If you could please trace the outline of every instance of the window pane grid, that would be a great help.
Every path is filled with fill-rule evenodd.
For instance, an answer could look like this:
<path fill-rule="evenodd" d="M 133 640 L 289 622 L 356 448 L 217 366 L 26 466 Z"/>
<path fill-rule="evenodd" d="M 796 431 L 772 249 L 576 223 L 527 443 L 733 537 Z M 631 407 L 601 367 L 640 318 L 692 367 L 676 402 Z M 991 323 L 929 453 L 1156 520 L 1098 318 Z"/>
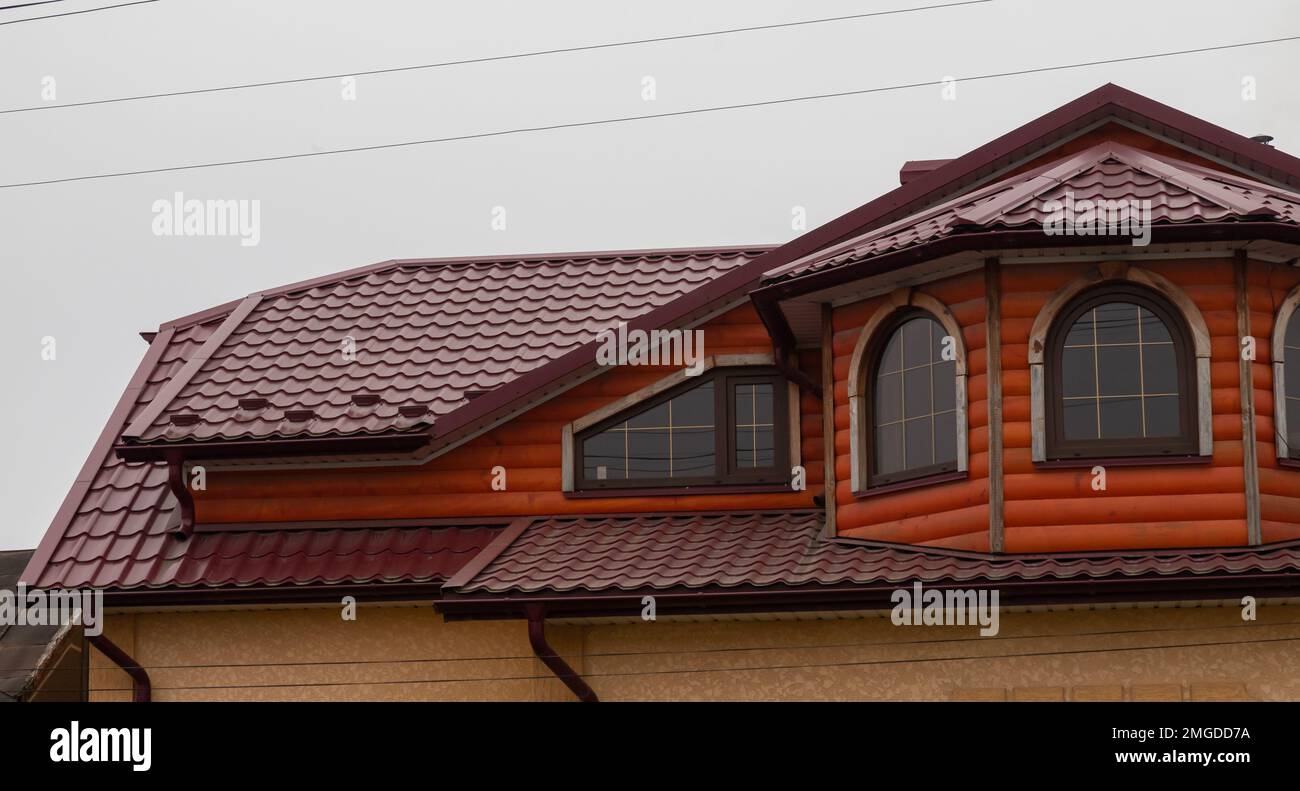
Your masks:
<path fill-rule="evenodd" d="M 621 437 L 621 456 L 610 456 L 608 452 L 591 454 L 585 465 L 596 480 L 695 476 L 712 474 L 715 466 L 712 435 L 715 430 L 714 423 L 687 422 L 679 424 L 675 422 L 678 402 L 691 397 L 695 390 L 663 403 L 662 423 L 642 424 L 648 414 L 652 415 L 658 407 L 624 421 L 586 440 L 586 447 L 591 447 L 593 442 L 610 436 Z M 708 431 L 708 444 L 701 444 L 694 453 L 679 441 Z M 633 438 L 642 438 L 649 443 L 637 450 L 633 450 Z M 601 461 L 617 462 L 616 472 L 622 474 L 609 475 L 609 465 Z M 696 389 L 700 392 L 712 392 L 713 384 L 707 383 Z M 633 420 L 638 420 L 638 425 L 631 425 Z M 688 408 L 686 418 L 691 414 Z"/>
<path fill-rule="evenodd" d="M 771 449 L 770 444 L 774 436 L 775 422 L 764 422 L 760 418 L 771 417 L 771 386 L 764 384 L 748 384 L 735 386 L 735 428 L 737 441 L 735 451 L 736 463 L 738 467 L 747 467 L 753 469 L 770 466 L 771 462 L 763 452 Z M 759 392 L 766 394 L 767 410 L 760 406 Z M 761 444 L 767 440 L 767 445 Z"/>
<path fill-rule="evenodd" d="M 1061 371 L 1065 392 L 1059 396 L 1065 406 L 1065 436 L 1071 439 L 1147 438 L 1170 435 L 1175 428 L 1166 420 L 1184 394 L 1158 384 L 1177 385 L 1177 372 L 1175 358 L 1176 347 L 1169 329 L 1157 315 L 1137 304 L 1122 302 L 1098 304 L 1076 320 L 1062 341 L 1063 366 L 1068 367 L 1068 357 L 1063 350 L 1079 350 L 1091 360 L 1084 360 L 1074 354 L 1074 364 L 1089 366 Z M 1160 381 L 1151 381 L 1148 374 L 1152 374 Z"/>
<path fill-rule="evenodd" d="M 946 435 L 955 432 L 956 400 L 955 361 L 944 360 L 936 344 L 943 336 L 943 327 L 929 316 L 918 316 L 903 322 L 887 339 L 874 375 L 874 394 L 872 416 L 874 475 L 890 475 L 955 461 L 956 438 Z"/>

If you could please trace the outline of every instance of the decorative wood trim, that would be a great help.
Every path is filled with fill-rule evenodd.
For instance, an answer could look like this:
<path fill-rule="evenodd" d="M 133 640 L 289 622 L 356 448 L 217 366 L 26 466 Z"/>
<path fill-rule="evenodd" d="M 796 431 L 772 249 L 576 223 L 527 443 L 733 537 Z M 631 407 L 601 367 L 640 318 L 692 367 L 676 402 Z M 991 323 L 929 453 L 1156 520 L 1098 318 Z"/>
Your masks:
<path fill-rule="evenodd" d="M 836 468 L 837 464 L 837 455 L 835 441 L 835 397 L 833 308 L 828 304 L 822 304 L 821 309 L 821 372 L 823 395 L 822 423 L 823 447 L 822 454 L 825 508 L 825 533 L 830 537 L 837 536 L 837 498 L 836 494 L 837 482 Z"/>
<path fill-rule="evenodd" d="M 573 423 L 562 426 L 562 492 L 575 492 L 574 450 L 574 439 L 575 433 Z"/>
<path fill-rule="evenodd" d="M 986 315 L 986 367 L 988 408 L 989 482 L 989 539 L 991 552 L 1002 552 L 1004 544 L 1004 513 L 1003 410 L 1001 336 L 1001 264 L 999 258 L 988 258 L 985 265 Z"/>
<path fill-rule="evenodd" d="M 1146 467 L 1163 466 L 1208 465 L 1213 463 L 1212 457 L 1195 455 L 1193 456 L 1126 456 L 1059 459 L 1034 463 L 1035 469 L 1056 469 L 1089 468 L 1094 466 L 1115 467 Z"/>
<path fill-rule="evenodd" d="M 1262 542 L 1261 512 L 1253 378 L 1254 361 L 1246 359 L 1242 352 L 1241 340 L 1251 335 L 1248 293 L 1248 260 L 1244 250 L 1237 250 L 1233 266 L 1237 316 L 1239 375 L 1243 448 L 1243 465 L 1246 508 L 1247 535 L 1249 544 L 1256 545 Z"/>
<path fill-rule="evenodd" d="M 1210 335 L 1204 317 L 1191 299 L 1180 288 L 1164 277 L 1121 260 L 1101 262 L 1053 294 L 1036 317 L 1029 338 L 1028 358 L 1031 390 L 1031 455 L 1034 462 L 1047 461 L 1046 422 L 1046 385 L 1044 365 L 1047 336 L 1062 311 L 1084 290 L 1109 281 L 1135 283 L 1154 291 L 1166 299 L 1183 318 L 1188 328 L 1196 363 L 1195 379 L 1197 410 L 1197 451 L 1202 457 L 1213 454 L 1213 422 L 1210 373 Z"/>
<path fill-rule="evenodd" d="M 1300 285 L 1289 292 L 1278 310 L 1273 327 L 1271 343 L 1271 357 L 1273 369 L 1274 402 L 1273 409 L 1273 423 L 1276 434 L 1275 439 L 1276 456 L 1280 460 L 1292 461 L 1287 422 L 1285 374 L 1285 337 L 1290 324 L 1300 306 Z"/>
<path fill-rule="evenodd" d="M 788 453 L 789 461 L 792 466 L 803 465 L 801 441 L 801 392 L 798 385 L 793 382 L 787 381 L 787 397 L 789 426 Z"/>
<path fill-rule="evenodd" d="M 948 335 L 954 338 L 956 355 L 955 376 L 955 407 L 957 471 L 966 471 L 968 467 L 968 437 L 967 352 L 960 324 L 946 305 L 934 297 L 907 287 L 892 291 L 887 302 L 874 312 L 860 332 L 850 359 L 847 388 L 850 410 L 851 485 L 853 492 L 868 490 L 866 455 L 868 451 L 866 440 L 868 426 L 866 386 L 868 359 L 874 337 L 897 311 L 910 307 L 921 309 L 938 321 Z"/>
<path fill-rule="evenodd" d="M 874 487 L 863 491 L 854 491 L 855 497 L 866 498 L 917 488 L 968 479 L 969 471 L 947 471 Z"/>
<path fill-rule="evenodd" d="M 793 491 L 787 481 L 782 483 L 726 484 L 687 484 L 670 486 L 616 487 L 564 492 L 563 496 L 570 500 L 662 496 L 682 497 L 704 495 L 779 493 L 788 493 Z"/>

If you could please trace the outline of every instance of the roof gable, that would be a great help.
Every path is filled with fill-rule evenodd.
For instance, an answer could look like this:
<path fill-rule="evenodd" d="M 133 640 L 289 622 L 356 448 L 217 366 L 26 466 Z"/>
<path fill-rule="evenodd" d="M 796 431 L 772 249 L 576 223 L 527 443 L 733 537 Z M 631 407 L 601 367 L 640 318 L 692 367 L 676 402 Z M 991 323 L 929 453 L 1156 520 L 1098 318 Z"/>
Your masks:
<path fill-rule="evenodd" d="M 1118 122 L 1179 148 L 1259 178 L 1300 190 L 1300 159 L 1111 83 L 1107 84 L 924 174 L 778 248 L 759 261 L 770 272 L 815 251 L 915 213 L 1026 166 L 1088 133 L 1109 123 Z"/>
<path fill-rule="evenodd" d="M 1300 194 L 1240 176 L 1114 142 L 1104 142 L 1080 152 L 974 190 L 893 223 L 866 232 L 768 273 L 772 282 L 823 271 L 959 233 L 1002 228 L 1045 228 L 1053 219 L 1053 204 L 1059 210 L 1065 203 L 1081 207 L 1086 200 L 1100 206 L 1103 201 L 1138 201 L 1140 206 L 1149 205 L 1151 224 L 1264 220 L 1300 225 Z"/>

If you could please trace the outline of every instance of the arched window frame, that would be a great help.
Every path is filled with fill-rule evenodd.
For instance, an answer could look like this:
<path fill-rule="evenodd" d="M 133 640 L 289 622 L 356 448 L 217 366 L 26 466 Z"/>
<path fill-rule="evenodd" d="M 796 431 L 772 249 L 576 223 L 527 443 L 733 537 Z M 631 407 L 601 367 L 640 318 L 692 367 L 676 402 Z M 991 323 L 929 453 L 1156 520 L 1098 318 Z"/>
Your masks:
<path fill-rule="evenodd" d="M 1202 314 L 1189 297 L 1169 280 L 1153 272 L 1121 262 L 1106 262 L 1057 291 L 1040 310 L 1030 331 L 1028 352 L 1031 398 L 1031 458 L 1036 463 L 1049 462 L 1049 440 L 1047 428 L 1047 356 L 1050 350 L 1049 337 L 1061 317 L 1072 309 L 1080 297 L 1109 282 L 1138 285 L 1162 299 L 1171 311 L 1181 317 L 1189 336 L 1190 346 L 1195 359 L 1194 374 L 1189 383 L 1194 389 L 1195 412 L 1193 416 L 1194 455 L 1207 458 L 1213 454 L 1212 409 L 1210 379 L 1210 335 Z"/>
<path fill-rule="evenodd" d="M 966 473 L 968 469 L 967 353 L 960 325 L 946 305 L 930 295 L 910 289 L 900 289 L 890 295 L 888 301 L 873 313 L 860 332 L 851 357 L 847 387 L 850 410 L 851 485 L 855 494 L 866 494 L 873 488 L 870 482 L 871 434 L 870 393 L 874 376 L 873 366 L 877 356 L 875 352 L 888 339 L 884 336 L 898 327 L 896 321 L 902 313 L 924 312 L 937 321 L 954 340 L 955 374 L 956 473 Z M 906 485 L 925 484 L 933 475 L 902 482 Z"/>
<path fill-rule="evenodd" d="M 1296 315 L 1300 310 L 1300 286 L 1296 286 L 1285 298 L 1278 310 L 1272 334 L 1271 353 L 1273 368 L 1274 396 L 1273 420 L 1276 437 L 1275 441 L 1276 457 L 1280 460 L 1291 462 L 1300 461 L 1300 446 L 1291 448 L 1288 438 L 1288 423 L 1286 411 L 1286 403 L 1287 395 L 1285 376 L 1287 362 L 1286 358 L 1285 337 L 1292 321 L 1300 320 Z M 1292 365 L 1300 365 L 1300 359 L 1290 361 Z M 1300 393 L 1292 393 L 1290 397 L 1298 397 Z"/>

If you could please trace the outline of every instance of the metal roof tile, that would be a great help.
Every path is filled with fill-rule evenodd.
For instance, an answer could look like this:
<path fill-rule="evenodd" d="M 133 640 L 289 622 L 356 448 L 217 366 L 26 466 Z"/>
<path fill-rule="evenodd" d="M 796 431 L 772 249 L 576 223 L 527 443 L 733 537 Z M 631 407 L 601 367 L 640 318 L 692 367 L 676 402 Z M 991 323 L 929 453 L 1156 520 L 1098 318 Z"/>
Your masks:
<path fill-rule="evenodd" d="M 993 555 L 824 537 L 823 516 L 817 511 L 785 513 L 681 514 L 540 519 L 532 522 L 470 578 L 447 583 L 458 599 L 489 598 L 501 595 L 715 588 L 828 585 L 906 584 L 915 581 L 946 583 L 983 580 L 1076 579 L 1128 576 L 1300 570 L 1300 541 L 1271 546 L 1197 550 L 1142 551 L 1085 555 Z"/>

